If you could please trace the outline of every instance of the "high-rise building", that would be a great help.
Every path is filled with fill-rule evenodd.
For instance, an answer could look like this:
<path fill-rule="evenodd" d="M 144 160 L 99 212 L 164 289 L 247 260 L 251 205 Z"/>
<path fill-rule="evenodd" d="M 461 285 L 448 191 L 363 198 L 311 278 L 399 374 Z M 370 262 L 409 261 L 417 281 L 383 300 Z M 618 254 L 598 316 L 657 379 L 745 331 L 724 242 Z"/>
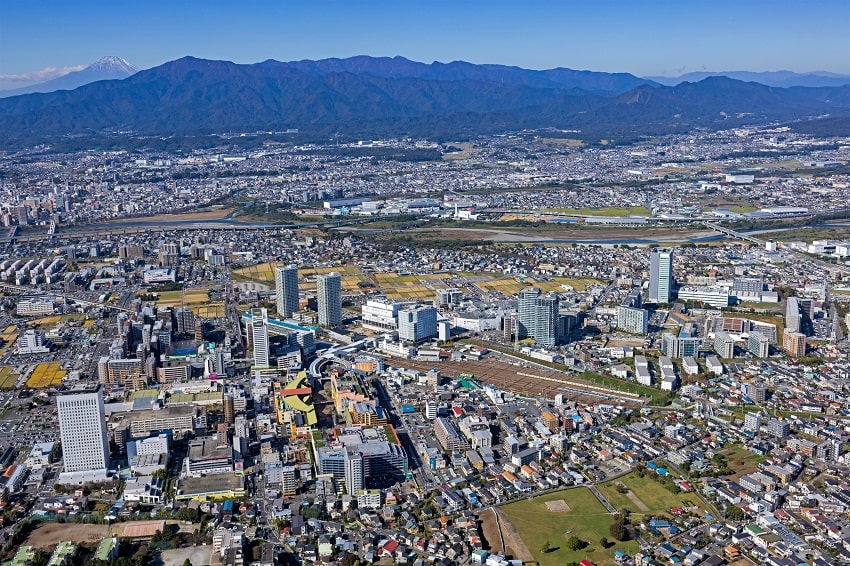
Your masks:
<path fill-rule="evenodd" d="M 360 490 L 364 489 L 366 484 L 364 470 L 363 454 L 355 447 L 346 447 L 345 452 L 345 482 L 346 492 L 350 494 L 357 494 Z"/>
<path fill-rule="evenodd" d="M 662 336 L 662 343 L 661 347 L 663 355 L 674 358 L 698 357 L 699 349 L 702 342 L 701 338 L 695 336 L 691 336 L 682 331 L 678 336 L 671 333 L 664 333 Z"/>
<path fill-rule="evenodd" d="M 785 438 L 789 436 L 790 432 L 790 425 L 789 421 L 776 419 L 775 418 L 768 421 L 768 432 L 773 435 L 780 438 Z"/>
<path fill-rule="evenodd" d="M 342 306 L 341 283 L 340 273 L 335 272 L 317 276 L 317 297 L 319 325 L 332 328 L 342 325 Z"/>
<path fill-rule="evenodd" d="M 174 312 L 174 316 L 176 323 L 177 334 L 183 335 L 186 334 L 193 334 L 195 329 L 195 316 L 192 310 L 184 307 L 179 307 Z"/>
<path fill-rule="evenodd" d="M 783 349 L 787 355 L 797 358 L 805 356 L 807 343 L 806 335 L 800 332 L 796 332 L 785 330 L 783 338 Z"/>
<path fill-rule="evenodd" d="M 178 244 L 174 242 L 162 242 L 159 246 L 158 258 L 159 262 L 162 267 L 171 267 L 176 266 L 179 262 L 179 251 L 180 249 Z"/>
<path fill-rule="evenodd" d="M 758 433 L 761 427 L 762 421 L 762 417 L 761 413 L 757 412 L 750 412 L 746 414 L 744 424 L 744 428 L 752 432 Z"/>
<path fill-rule="evenodd" d="M 656 303 L 669 303 L 671 299 L 674 285 L 673 274 L 673 251 L 664 249 L 653 249 L 651 254 L 650 263 L 649 296 L 649 301 Z"/>
<path fill-rule="evenodd" d="M 226 393 L 223 397 L 223 404 L 224 422 L 229 425 L 235 423 L 235 414 L 234 399 L 232 393 Z"/>
<path fill-rule="evenodd" d="M 437 309 L 431 306 L 421 305 L 415 305 L 401 310 L 398 315 L 398 335 L 400 340 L 418 343 L 433 337 L 437 335 Z"/>
<path fill-rule="evenodd" d="M 284 318 L 292 317 L 292 313 L 299 310 L 298 270 L 296 265 L 288 265 L 283 267 L 275 268 L 276 297 L 276 306 L 278 315 Z"/>
<path fill-rule="evenodd" d="M 728 332 L 721 330 L 715 332 L 714 351 L 723 359 L 730 359 L 734 357 L 734 339 Z"/>
<path fill-rule="evenodd" d="M 640 289 L 634 289 L 624 300 L 617 310 L 617 328 L 629 333 L 645 335 L 648 330 L 648 312 L 642 308 L 642 295 Z"/>
<path fill-rule="evenodd" d="M 768 357 L 769 353 L 769 337 L 757 331 L 750 331 L 748 338 L 747 345 L 748 351 L 755 356 L 762 358 Z"/>
<path fill-rule="evenodd" d="M 786 331 L 796 332 L 800 332 L 802 324 L 802 318 L 800 306 L 796 297 L 788 297 L 786 304 L 786 309 L 785 313 L 786 321 Z"/>
<path fill-rule="evenodd" d="M 253 365 L 258 366 L 269 366 L 269 345 L 268 322 L 267 309 L 263 308 L 255 308 L 251 310 L 250 334 L 253 351 Z"/>
<path fill-rule="evenodd" d="M 92 480 L 98 475 L 105 479 L 109 463 L 109 449 L 102 389 L 100 385 L 96 386 L 62 391 L 56 397 L 65 473 L 70 474 L 85 472 L 93 472 Z"/>
<path fill-rule="evenodd" d="M 558 309 L 558 298 L 554 296 L 543 296 L 540 288 L 527 288 L 520 291 L 518 305 L 518 326 L 519 338 L 533 337 L 538 344 L 553 349 L 558 343 L 557 327 L 559 318 Z"/>
<path fill-rule="evenodd" d="M 286 465 L 281 467 L 281 490 L 283 495 L 289 497 L 294 496 L 297 492 L 298 484 L 296 474 L 296 467 L 293 465 Z"/>

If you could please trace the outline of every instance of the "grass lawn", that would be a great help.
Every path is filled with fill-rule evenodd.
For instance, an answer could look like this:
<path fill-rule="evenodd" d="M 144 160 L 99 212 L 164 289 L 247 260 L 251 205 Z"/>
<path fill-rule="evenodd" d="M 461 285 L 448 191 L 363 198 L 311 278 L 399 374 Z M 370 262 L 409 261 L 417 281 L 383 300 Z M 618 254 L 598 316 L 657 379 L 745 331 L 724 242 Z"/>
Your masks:
<path fill-rule="evenodd" d="M 648 472 L 642 479 L 634 472 L 615 480 L 597 485 L 597 488 L 612 505 L 619 510 L 628 509 L 634 514 L 642 514 L 635 502 L 630 499 L 628 495 L 619 493 L 616 488 L 619 482 L 623 484 L 648 508 L 647 512 L 656 515 L 665 514 L 670 515 L 669 509 L 675 507 L 684 507 L 699 506 L 702 510 L 701 515 L 704 516 L 705 508 L 701 500 L 693 493 L 681 493 L 675 494 L 669 491 L 650 474 L 655 472 Z"/>
<path fill-rule="evenodd" d="M 744 475 L 758 471 L 758 464 L 766 459 L 765 458 L 746 449 L 740 445 L 732 444 L 734 445 L 727 445 L 720 453 L 726 458 L 729 468 L 736 472 L 732 477 L 737 479 Z"/>
<path fill-rule="evenodd" d="M 628 554 L 634 554 L 638 549 L 638 544 L 634 541 L 619 543 L 606 549 L 600 546 L 599 541 L 603 536 L 610 539 L 609 528 L 613 521 L 612 517 L 590 491 L 583 487 L 579 487 L 536 497 L 507 505 L 503 509 L 525 544 L 541 566 L 561 566 L 566 563 L 587 559 L 597 564 L 613 564 L 615 550 L 620 550 Z M 565 500 L 570 508 L 568 512 L 550 512 L 545 505 L 546 501 Z M 570 536 L 575 536 L 588 543 L 587 547 L 578 551 L 570 551 L 565 545 Z M 542 553 L 542 547 L 548 541 L 552 550 L 547 553 Z"/>

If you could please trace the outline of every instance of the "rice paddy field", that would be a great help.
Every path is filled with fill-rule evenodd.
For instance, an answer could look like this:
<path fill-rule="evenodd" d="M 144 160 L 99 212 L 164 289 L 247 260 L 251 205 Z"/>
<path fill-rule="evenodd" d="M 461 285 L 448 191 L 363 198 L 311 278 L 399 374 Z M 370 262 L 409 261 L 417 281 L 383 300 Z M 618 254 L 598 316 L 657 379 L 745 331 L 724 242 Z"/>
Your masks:
<path fill-rule="evenodd" d="M 495 279 L 488 281 L 480 281 L 476 283 L 479 288 L 486 291 L 497 291 L 505 295 L 514 295 L 524 288 L 533 286 L 539 288 L 544 292 L 562 292 L 571 288 L 576 291 L 584 291 L 588 286 L 601 282 L 594 279 L 574 279 L 559 277 L 553 277 L 551 281 L 537 281 L 525 279 L 509 278 Z"/>
<path fill-rule="evenodd" d="M 0 343 L 0 355 L 5 354 L 9 347 L 13 347 L 18 337 L 17 329 L 17 325 L 9 325 L 0 335 L 0 340 L 2 340 L 2 343 Z"/>
<path fill-rule="evenodd" d="M 42 363 L 38 364 L 30 377 L 27 381 L 27 387 L 35 389 L 39 389 L 58 385 L 62 383 L 62 380 L 68 371 L 61 369 L 60 362 L 51 362 L 49 363 Z"/>
<path fill-rule="evenodd" d="M 348 294 L 362 292 L 361 283 L 370 283 L 374 286 L 369 289 L 383 293 L 389 300 L 407 301 L 421 299 L 427 300 L 433 299 L 436 289 L 445 288 L 449 286 L 446 280 L 458 275 L 466 278 L 468 283 L 477 285 L 483 291 L 497 291 L 508 296 L 516 294 L 525 287 L 535 285 L 545 292 L 561 292 L 571 288 L 582 292 L 589 286 L 600 282 L 594 279 L 574 279 L 563 277 L 554 277 L 548 281 L 525 280 L 492 273 L 431 273 L 415 274 L 379 273 L 363 274 L 357 266 L 337 266 L 335 267 L 309 268 L 299 268 L 299 279 L 302 289 L 313 289 L 316 275 L 336 271 L 340 273 L 343 293 Z M 234 279 L 274 285 L 273 269 L 277 264 L 264 263 L 234 270 Z"/>
<path fill-rule="evenodd" d="M 209 298 L 208 289 L 204 288 L 194 288 L 185 290 L 185 303 L 186 307 L 193 311 L 195 315 L 204 318 L 215 318 L 224 316 L 225 309 L 223 303 L 217 302 L 211 302 Z M 177 308 L 183 304 L 184 299 L 182 291 L 179 290 L 175 291 L 166 291 L 158 293 L 157 306 Z"/>
<path fill-rule="evenodd" d="M 19 376 L 13 372 L 14 368 L 11 366 L 2 366 L 0 369 L 0 389 L 9 389 L 13 388 Z"/>

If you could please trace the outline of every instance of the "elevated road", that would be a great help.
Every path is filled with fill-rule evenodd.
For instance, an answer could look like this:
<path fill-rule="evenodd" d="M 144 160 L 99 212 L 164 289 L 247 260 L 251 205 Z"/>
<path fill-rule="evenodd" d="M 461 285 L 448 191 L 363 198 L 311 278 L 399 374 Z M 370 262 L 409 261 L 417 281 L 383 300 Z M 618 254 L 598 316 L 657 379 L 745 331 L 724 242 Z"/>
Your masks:
<path fill-rule="evenodd" d="M 748 234 L 740 232 L 715 224 L 709 222 L 705 222 L 704 225 L 708 228 L 730 237 L 762 245 L 766 244 L 765 240 L 760 239 Z"/>

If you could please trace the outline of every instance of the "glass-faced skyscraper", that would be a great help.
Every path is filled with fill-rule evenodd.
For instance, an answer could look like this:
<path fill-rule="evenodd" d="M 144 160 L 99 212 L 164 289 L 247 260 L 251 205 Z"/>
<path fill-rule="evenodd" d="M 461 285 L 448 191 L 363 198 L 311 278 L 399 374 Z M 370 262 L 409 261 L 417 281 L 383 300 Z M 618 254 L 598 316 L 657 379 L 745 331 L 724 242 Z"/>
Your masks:
<path fill-rule="evenodd" d="M 671 299 L 674 284 L 673 279 L 673 255 L 672 250 L 662 249 L 653 249 L 651 254 L 650 263 L 649 296 L 649 301 L 656 303 L 669 303 Z"/>
<path fill-rule="evenodd" d="M 527 288 L 520 291 L 518 305 L 519 338 L 533 337 L 538 344 L 550 348 L 556 347 L 558 340 L 557 330 L 558 318 L 558 298 L 554 296 L 544 296 L 539 288 Z"/>
<path fill-rule="evenodd" d="M 279 267 L 275 269 L 276 298 L 276 306 L 278 315 L 284 318 L 292 317 L 292 313 L 298 311 L 299 307 L 298 272 L 296 265 L 288 265 L 283 267 Z"/>
<path fill-rule="evenodd" d="M 317 276 L 317 297 L 319 325 L 325 327 L 333 328 L 342 325 L 342 311 L 341 278 L 339 273 L 334 272 Z"/>

